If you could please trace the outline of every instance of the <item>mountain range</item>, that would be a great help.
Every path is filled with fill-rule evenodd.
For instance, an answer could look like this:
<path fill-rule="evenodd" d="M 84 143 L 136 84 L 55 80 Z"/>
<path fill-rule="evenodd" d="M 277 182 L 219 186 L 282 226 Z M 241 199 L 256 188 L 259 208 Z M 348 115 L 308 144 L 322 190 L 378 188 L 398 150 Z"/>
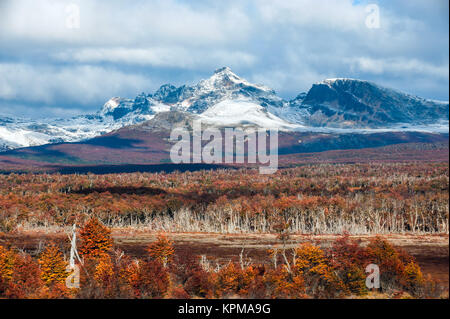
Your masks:
<path fill-rule="evenodd" d="M 79 142 L 103 135 L 121 128 L 151 120 L 157 113 L 178 111 L 192 114 L 212 125 L 275 128 L 285 131 L 359 132 L 380 130 L 403 131 L 432 131 L 448 132 L 449 108 L 448 102 L 443 102 L 428 100 L 383 87 L 367 81 L 352 79 L 328 79 L 312 85 L 311 90 L 299 94 L 293 100 L 286 100 L 278 96 L 275 91 L 262 85 L 253 84 L 235 74 L 227 66 L 215 71 L 211 77 L 192 86 L 185 85 L 178 87 L 168 84 L 163 85 L 153 94 L 141 93 L 133 99 L 118 97 L 111 98 L 97 113 L 62 119 L 45 119 L 36 120 L 6 117 L 0 117 L 0 151 L 8 150 L 24 147 L 66 142 Z"/>
<path fill-rule="evenodd" d="M 191 130 L 194 120 L 202 120 L 202 128 L 213 127 L 223 130 L 228 127 L 240 128 L 247 131 L 259 128 L 278 129 L 278 149 L 280 165 L 288 165 L 315 162 L 357 162 L 418 160 L 433 161 L 448 161 L 448 132 L 449 102 L 431 101 L 392 90 L 367 81 L 351 79 L 328 79 L 312 85 L 311 89 L 288 101 L 279 97 L 274 90 L 261 85 L 252 84 L 236 75 L 228 68 L 220 68 L 211 77 L 192 86 L 176 86 L 165 84 L 152 94 L 141 93 L 133 99 L 114 97 L 107 101 L 97 113 L 62 119 L 29 120 L 14 118 L 0 118 L 0 172 L 27 171 L 92 172 L 149 171 L 181 169 L 198 169 L 204 166 L 170 167 L 170 150 L 174 142 L 170 140 L 172 128 L 182 126 Z"/>

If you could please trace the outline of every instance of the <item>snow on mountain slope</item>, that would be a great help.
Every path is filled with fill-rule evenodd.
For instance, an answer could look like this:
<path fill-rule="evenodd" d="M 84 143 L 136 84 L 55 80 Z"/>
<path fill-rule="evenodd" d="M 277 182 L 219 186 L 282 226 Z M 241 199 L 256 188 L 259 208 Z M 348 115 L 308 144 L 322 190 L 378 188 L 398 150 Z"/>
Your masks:
<path fill-rule="evenodd" d="M 21 147 L 36 146 L 50 143 L 69 142 L 76 142 L 92 138 L 107 133 L 125 126 L 131 125 L 149 120 L 153 118 L 155 113 L 169 110 L 170 106 L 143 100 L 141 95 L 133 99 L 135 100 L 115 97 L 106 102 L 101 110 L 95 114 L 83 115 L 69 118 L 57 119 L 45 119 L 0 118 L 0 151 Z"/>
<path fill-rule="evenodd" d="M 200 81 L 195 87 L 198 91 L 197 94 L 202 94 L 209 93 L 218 89 L 224 89 L 229 91 L 227 92 L 233 93 L 233 90 L 244 88 L 248 87 L 253 89 L 257 92 L 265 92 L 270 94 L 274 93 L 272 89 L 261 85 L 253 84 L 242 78 L 233 73 L 229 67 L 217 69 L 211 77 L 205 80 Z"/>
<path fill-rule="evenodd" d="M 68 142 L 73 142 L 94 137 L 105 133 L 122 126 L 118 123 L 103 121 L 100 118 L 83 116 L 67 119 L 35 120 L 18 119 L 14 122 L 0 126 L 0 150 L 13 149 L 13 148 L 34 146 L 51 143 Z"/>
<path fill-rule="evenodd" d="M 193 86 L 182 86 L 178 88 L 168 84 L 164 85 L 153 95 L 153 99 L 166 104 L 171 105 L 173 109 L 190 112 L 196 114 L 201 114 L 209 108 L 222 101 L 229 100 L 250 99 L 255 103 L 264 106 L 270 105 L 283 106 L 284 101 L 272 90 L 264 86 L 253 84 L 233 73 L 228 67 L 224 67 L 215 71 L 213 75 L 209 78 L 201 81 L 197 84 Z"/>
<path fill-rule="evenodd" d="M 0 135 L 5 144 L 9 144 L 16 147 L 38 145 L 45 144 L 49 142 L 49 137 L 48 135 L 23 129 L 15 129 L 17 130 L 8 129 L 4 127 L 0 127 Z"/>
<path fill-rule="evenodd" d="M 252 127 L 256 126 L 261 128 L 272 129 L 276 128 L 278 129 L 287 130 L 297 128 L 300 126 L 285 121 L 269 112 L 260 105 L 255 103 L 248 99 L 241 99 L 239 100 L 225 100 L 220 102 L 209 108 L 198 117 L 203 121 L 212 124 L 232 127 L 237 126 Z"/>
<path fill-rule="evenodd" d="M 112 114 L 116 108 L 117 109 L 121 104 L 121 103 L 125 103 L 128 101 L 132 102 L 131 101 L 131 100 L 118 97 L 113 97 L 105 103 L 101 111 L 99 112 L 103 115 Z"/>
<path fill-rule="evenodd" d="M 3 151 L 23 147 L 33 146 L 46 144 L 54 142 L 52 137 L 36 132 L 20 129 L 12 129 L 0 127 L 0 152 Z"/>

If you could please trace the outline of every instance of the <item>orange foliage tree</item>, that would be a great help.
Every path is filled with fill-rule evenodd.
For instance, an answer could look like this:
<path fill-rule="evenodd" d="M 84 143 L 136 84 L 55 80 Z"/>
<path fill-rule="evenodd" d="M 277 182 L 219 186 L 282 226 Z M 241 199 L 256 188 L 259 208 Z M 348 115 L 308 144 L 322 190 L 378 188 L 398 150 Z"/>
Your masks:
<path fill-rule="evenodd" d="M 157 259 L 144 262 L 131 264 L 129 282 L 134 292 L 135 297 L 140 298 L 161 298 L 165 297 L 169 287 L 169 273 Z"/>
<path fill-rule="evenodd" d="M 157 240 L 153 243 L 149 245 L 148 250 L 149 253 L 152 258 L 159 261 L 165 268 L 173 260 L 174 250 L 173 246 L 173 242 L 164 235 L 158 235 Z"/>
<path fill-rule="evenodd" d="M 113 242 L 110 229 L 102 224 L 97 218 L 91 218 L 80 231 L 81 244 L 79 250 L 81 255 L 86 258 L 96 258 L 101 257 L 108 253 L 111 248 L 112 248 Z"/>
<path fill-rule="evenodd" d="M 269 270 L 264 274 L 263 281 L 266 287 L 266 293 L 268 297 L 273 298 L 306 298 L 307 296 L 305 292 L 305 285 L 303 277 L 301 274 L 295 274 L 289 273 L 286 267 L 280 267 L 277 269 L 273 269 Z"/>
<path fill-rule="evenodd" d="M 216 283 L 215 288 L 216 286 L 216 295 L 219 297 L 226 296 L 230 296 L 236 293 L 237 294 L 239 290 L 241 273 L 239 268 L 233 263 L 229 263 L 228 265 L 220 269 L 217 275 Z"/>
<path fill-rule="evenodd" d="M 6 291 L 6 297 L 11 298 L 16 298 L 20 299 L 29 298 L 39 298 L 43 287 L 43 283 L 41 279 L 39 266 L 37 262 L 32 259 L 30 255 L 25 255 L 17 254 L 15 260 L 14 267 L 14 271 Z"/>
<path fill-rule="evenodd" d="M 39 262 L 41 270 L 41 278 L 47 286 L 58 283 L 64 283 L 68 275 L 66 271 L 67 264 L 63 258 L 62 254 L 59 250 L 54 244 L 49 244 L 43 252 L 39 258 Z"/>
<path fill-rule="evenodd" d="M 6 289 L 7 286 L 11 279 L 12 279 L 14 268 L 15 255 L 13 251 L 7 249 L 2 246 L 0 246 L 0 295 L 2 295 Z"/>
<path fill-rule="evenodd" d="M 367 266 L 365 252 L 364 248 L 360 246 L 357 241 L 350 239 L 349 233 L 346 233 L 333 243 L 331 248 L 328 252 L 328 257 L 333 271 L 345 286 L 345 293 L 348 294 L 364 295 L 368 293 L 365 281 L 366 279 L 365 266 Z"/>
<path fill-rule="evenodd" d="M 396 248 L 386 240 L 378 236 L 371 240 L 367 247 L 367 258 L 368 262 L 377 264 L 380 269 L 380 284 L 383 291 L 388 293 L 399 290 L 405 290 L 415 296 L 420 297 L 423 293 L 424 285 L 434 284 L 430 281 L 425 280 L 419 266 L 418 266 L 413 257 L 400 249 Z"/>
<path fill-rule="evenodd" d="M 94 273 L 94 278 L 98 286 L 103 291 L 103 297 L 111 298 L 114 297 L 114 293 L 116 293 L 115 289 L 117 285 L 117 278 L 113 261 L 109 255 L 104 255 L 99 258 L 98 262 L 96 265 Z"/>
<path fill-rule="evenodd" d="M 181 250 L 175 255 L 174 260 L 171 264 L 171 272 L 173 275 L 173 280 L 184 287 L 184 291 L 191 297 L 198 297 L 207 298 L 211 296 L 212 292 L 212 284 L 210 276 L 202 267 L 199 262 L 199 257 L 192 254 L 192 252 L 188 250 Z M 183 291 L 172 292 L 179 296 L 183 296 Z"/>
<path fill-rule="evenodd" d="M 310 243 L 303 243 L 300 247 L 296 249 L 296 253 L 295 268 L 304 278 L 307 289 L 307 294 L 317 297 L 333 297 L 336 292 L 338 294 L 346 289 L 343 283 L 336 275 L 329 263 L 329 261 L 326 257 L 325 253 L 321 248 Z"/>

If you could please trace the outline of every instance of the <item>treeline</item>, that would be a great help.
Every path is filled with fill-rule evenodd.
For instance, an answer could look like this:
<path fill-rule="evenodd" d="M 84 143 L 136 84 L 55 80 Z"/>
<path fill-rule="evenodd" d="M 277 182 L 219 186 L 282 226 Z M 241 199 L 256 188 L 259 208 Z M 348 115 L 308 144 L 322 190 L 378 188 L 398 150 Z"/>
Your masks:
<path fill-rule="evenodd" d="M 442 295 L 441 287 L 430 278 L 426 278 L 413 258 L 404 252 L 395 248 L 381 237 L 374 237 L 365 248 L 345 235 L 336 240 L 330 248 L 325 249 L 310 243 L 305 243 L 291 249 L 285 249 L 281 246 L 268 250 L 265 264 L 253 264 L 242 254 L 236 259 L 224 264 L 212 266 L 211 261 L 191 254 L 188 250 L 176 251 L 170 239 L 160 234 L 156 241 L 149 245 L 146 256 L 138 259 L 128 256 L 114 246 L 110 230 L 93 217 L 79 231 L 79 258 L 76 264 L 80 270 L 78 279 L 74 279 L 67 265 L 66 251 L 53 243 L 48 243 L 35 257 L 6 245 L 0 247 L 0 297 L 5 298 L 348 298 L 363 298 L 375 293 L 380 298 L 436 298 Z M 380 288 L 369 290 L 366 284 L 366 267 L 369 263 L 379 266 Z M 283 242 L 286 238 L 286 233 L 278 238 Z M 79 287 L 70 284 L 79 280 Z"/>
<path fill-rule="evenodd" d="M 342 233 L 346 231 L 352 234 L 393 233 L 449 233 L 449 178 L 448 163 L 403 163 L 399 164 L 369 164 L 311 165 L 282 169 L 272 175 L 260 175 L 256 169 L 200 171 L 195 172 L 111 174 L 107 175 L 12 174 L 0 176 L 0 231 L 43 228 L 47 230 L 58 229 L 77 223 L 82 224 L 93 215 L 110 227 L 142 227 L 154 231 L 235 233 L 240 232 L 274 232 L 274 228 L 281 220 L 288 224 L 289 232 L 302 233 Z"/>

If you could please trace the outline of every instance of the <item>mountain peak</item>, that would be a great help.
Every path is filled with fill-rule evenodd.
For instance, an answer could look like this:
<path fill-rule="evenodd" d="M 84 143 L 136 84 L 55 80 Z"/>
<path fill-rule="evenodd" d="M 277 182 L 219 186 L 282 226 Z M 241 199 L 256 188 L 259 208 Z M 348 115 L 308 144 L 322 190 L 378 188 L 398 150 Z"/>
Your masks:
<path fill-rule="evenodd" d="M 359 80 L 361 79 L 345 78 L 328 78 L 330 79 L 326 79 L 318 83 L 319 84 L 333 84 L 337 82 L 363 82 L 367 83 L 369 81 Z"/>
<path fill-rule="evenodd" d="M 226 66 L 227 67 L 223 67 L 215 70 L 214 73 L 214 74 L 225 73 L 233 73 L 230 68 Z"/>
<path fill-rule="evenodd" d="M 231 70 L 229 67 L 223 67 L 214 71 L 214 74 L 206 81 L 216 82 L 220 82 L 220 84 L 224 84 L 223 81 L 228 82 L 236 83 L 240 83 L 247 82 L 233 72 Z"/>
<path fill-rule="evenodd" d="M 104 104 L 102 109 L 101 109 L 100 113 L 105 114 L 111 112 L 119 106 L 122 99 L 123 98 L 117 97 L 113 97 Z"/>
<path fill-rule="evenodd" d="M 210 89 L 215 88 L 213 89 L 228 87 L 250 87 L 258 90 L 272 93 L 271 89 L 262 85 L 259 85 L 248 82 L 246 79 L 242 78 L 234 73 L 229 67 L 221 67 L 223 68 L 216 69 L 211 77 L 205 80 L 199 82 L 198 86 L 203 87 Z"/>

